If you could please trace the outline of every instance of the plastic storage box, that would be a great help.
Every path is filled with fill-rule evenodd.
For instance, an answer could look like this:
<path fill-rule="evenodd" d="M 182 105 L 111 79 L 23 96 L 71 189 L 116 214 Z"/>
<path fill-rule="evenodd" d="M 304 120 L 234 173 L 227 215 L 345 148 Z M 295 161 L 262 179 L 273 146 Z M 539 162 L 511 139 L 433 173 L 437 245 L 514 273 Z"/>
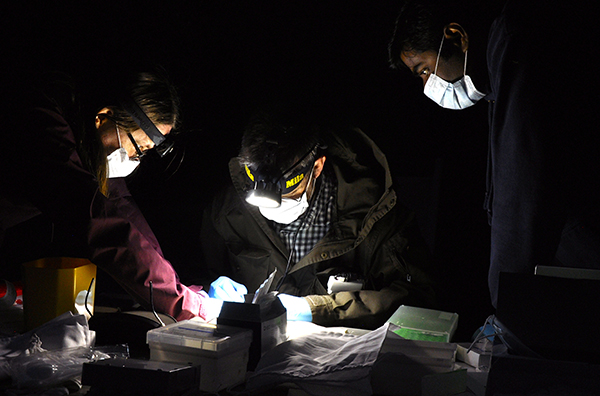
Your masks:
<path fill-rule="evenodd" d="M 441 311 L 433 310 L 402 305 L 396 311 L 388 320 L 389 323 L 393 323 L 401 328 L 393 332 L 407 339 L 428 341 L 449 342 L 456 331 L 458 320 L 458 314 Z"/>
<path fill-rule="evenodd" d="M 186 393 L 197 394 L 201 376 L 201 367 L 178 363 L 150 361 L 130 358 L 113 358 L 83 363 L 81 384 L 92 387 L 87 394 L 112 395 L 180 396 Z"/>
<path fill-rule="evenodd" d="M 378 357 L 371 370 L 371 382 L 374 394 L 395 396 L 430 395 L 455 394 L 438 391 L 431 393 L 424 393 L 423 380 L 428 376 L 452 372 L 455 368 L 457 344 L 409 339 L 393 334 L 388 334 L 385 339 L 380 349 Z M 444 391 L 454 390 L 458 393 L 464 392 L 466 388 L 466 374 L 463 379 L 465 383 L 457 389 L 447 383 Z M 435 378 L 434 382 L 442 382 L 442 378 Z M 394 329 L 390 324 L 389 328 Z"/>
<path fill-rule="evenodd" d="M 147 340 L 150 350 L 150 360 L 181 363 L 201 366 L 200 391 L 215 392 L 240 383 L 244 383 L 249 354 L 249 347 L 252 340 L 252 330 L 229 326 L 209 324 L 193 319 L 176 323 L 148 331 Z"/>

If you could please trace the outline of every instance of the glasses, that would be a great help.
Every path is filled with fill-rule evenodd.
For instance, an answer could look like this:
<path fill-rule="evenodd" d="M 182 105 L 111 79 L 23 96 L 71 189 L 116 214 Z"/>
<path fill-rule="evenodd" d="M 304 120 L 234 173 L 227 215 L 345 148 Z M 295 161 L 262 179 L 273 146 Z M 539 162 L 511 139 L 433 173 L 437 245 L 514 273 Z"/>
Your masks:
<path fill-rule="evenodd" d="M 130 132 L 127 132 L 127 135 L 135 149 L 136 152 L 136 156 L 132 159 L 137 159 L 139 160 L 146 155 L 146 151 L 142 151 L 135 140 Z"/>
<path fill-rule="evenodd" d="M 144 157 L 148 153 L 155 152 L 161 158 L 172 152 L 174 147 L 175 141 L 171 138 L 166 138 L 159 145 L 155 145 L 153 149 L 142 151 L 141 149 L 130 132 L 126 132 L 128 137 L 135 149 L 136 153 L 135 159 L 140 159 Z"/>

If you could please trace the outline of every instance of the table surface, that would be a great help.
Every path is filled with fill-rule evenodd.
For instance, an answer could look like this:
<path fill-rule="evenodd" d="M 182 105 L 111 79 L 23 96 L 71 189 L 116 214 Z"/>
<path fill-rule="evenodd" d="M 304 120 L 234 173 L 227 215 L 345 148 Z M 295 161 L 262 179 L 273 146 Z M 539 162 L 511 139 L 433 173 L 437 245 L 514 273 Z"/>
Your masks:
<path fill-rule="evenodd" d="M 0 338 L 4 337 L 17 335 L 24 332 L 23 317 L 23 310 L 21 306 L 16 306 L 10 309 L 0 312 Z M 467 384 L 469 388 L 465 392 L 459 395 L 470 396 L 476 396 L 483 395 L 485 384 L 485 373 L 463 363 L 458 362 L 456 366 L 467 370 Z M 291 339 L 323 330 L 323 327 L 307 322 L 288 322 L 288 337 Z M 296 386 L 292 384 L 286 384 L 284 385 L 275 387 L 266 393 L 260 393 L 265 396 L 306 396 L 308 395 Z M 359 336 L 369 332 L 365 330 L 339 327 L 325 328 L 329 331 L 351 334 Z M 88 386 L 83 386 L 79 391 L 70 394 L 74 396 L 104 396 Z M 244 384 L 235 387 L 230 391 L 225 390 L 218 393 L 219 395 L 226 396 L 244 393 Z M 0 394 L 3 390 L 13 389 L 9 380 L 0 382 Z M 207 394 L 203 392 L 199 391 L 187 394 L 184 396 L 193 396 Z"/>

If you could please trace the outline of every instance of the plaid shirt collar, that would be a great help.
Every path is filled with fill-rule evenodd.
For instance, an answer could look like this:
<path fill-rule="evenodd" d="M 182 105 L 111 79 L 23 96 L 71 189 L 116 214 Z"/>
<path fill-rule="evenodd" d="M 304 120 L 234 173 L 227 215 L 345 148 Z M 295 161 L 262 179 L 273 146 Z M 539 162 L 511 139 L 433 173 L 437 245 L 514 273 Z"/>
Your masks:
<path fill-rule="evenodd" d="M 270 222 L 273 228 L 279 235 L 289 252 L 293 254 L 290 264 L 295 264 L 302 258 L 312 250 L 312 249 L 328 232 L 334 216 L 336 198 L 337 194 L 337 186 L 335 175 L 324 171 L 321 176 L 322 177 L 320 185 L 312 203 L 306 212 L 296 220 L 289 224 L 282 224 L 274 222 Z"/>

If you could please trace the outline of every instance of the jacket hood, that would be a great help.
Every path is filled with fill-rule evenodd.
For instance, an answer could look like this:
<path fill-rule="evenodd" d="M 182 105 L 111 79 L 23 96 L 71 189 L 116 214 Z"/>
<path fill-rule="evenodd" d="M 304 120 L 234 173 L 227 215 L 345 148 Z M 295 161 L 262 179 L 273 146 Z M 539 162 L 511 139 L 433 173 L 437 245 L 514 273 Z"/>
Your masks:
<path fill-rule="evenodd" d="M 349 248 L 361 242 L 376 222 L 395 205 L 396 195 L 392 188 L 392 179 L 386 157 L 376 144 L 359 129 L 348 129 L 342 132 L 328 132 L 322 138 L 327 147 L 325 151 L 326 160 L 325 165 L 333 171 L 337 179 L 338 187 L 337 191 L 336 220 L 333 226 L 338 239 L 347 239 L 351 242 Z M 238 194 L 255 218 L 263 228 L 268 225 L 255 207 L 245 203 L 245 193 L 251 186 L 248 178 L 245 174 L 239 158 L 235 157 L 229 161 L 229 169 L 233 184 Z"/>

